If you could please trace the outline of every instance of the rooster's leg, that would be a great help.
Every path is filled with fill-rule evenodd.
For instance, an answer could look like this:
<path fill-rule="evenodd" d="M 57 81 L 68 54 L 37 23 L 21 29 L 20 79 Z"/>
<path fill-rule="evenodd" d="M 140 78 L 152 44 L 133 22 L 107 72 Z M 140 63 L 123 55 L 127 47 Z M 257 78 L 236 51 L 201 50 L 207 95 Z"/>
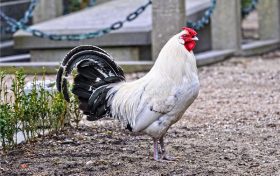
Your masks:
<path fill-rule="evenodd" d="M 167 155 L 165 148 L 164 141 L 163 137 L 161 137 L 159 141 L 160 141 L 160 144 L 162 156 L 161 159 L 170 161 L 174 161 L 178 159 L 179 158 L 174 158 Z"/>
<path fill-rule="evenodd" d="M 157 139 L 153 139 L 154 145 L 154 160 L 158 161 L 159 159 L 158 145 L 158 140 Z"/>

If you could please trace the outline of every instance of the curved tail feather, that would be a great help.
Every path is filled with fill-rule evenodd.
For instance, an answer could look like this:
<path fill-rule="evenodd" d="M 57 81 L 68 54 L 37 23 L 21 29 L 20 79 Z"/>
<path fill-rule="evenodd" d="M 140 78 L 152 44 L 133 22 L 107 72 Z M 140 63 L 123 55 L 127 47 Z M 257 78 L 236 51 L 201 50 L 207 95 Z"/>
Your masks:
<path fill-rule="evenodd" d="M 124 81 L 125 79 L 124 74 L 121 68 L 115 63 L 110 55 L 103 50 L 95 46 L 84 45 L 86 46 L 79 46 L 73 49 L 65 56 L 59 69 L 57 74 L 56 85 L 58 91 L 63 93 L 65 100 L 70 101 L 70 95 L 69 97 L 67 78 L 72 72 L 74 68 L 77 68 L 77 74 L 74 78 L 74 84 L 72 89 L 72 93 L 78 97 L 80 103 L 79 108 L 87 115 L 89 120 L 96 120 L 110 113 L 109 105 L 107 101 L 106 96 L 108 98 L 107 94 L 111 88 L 110 84 Z"/>

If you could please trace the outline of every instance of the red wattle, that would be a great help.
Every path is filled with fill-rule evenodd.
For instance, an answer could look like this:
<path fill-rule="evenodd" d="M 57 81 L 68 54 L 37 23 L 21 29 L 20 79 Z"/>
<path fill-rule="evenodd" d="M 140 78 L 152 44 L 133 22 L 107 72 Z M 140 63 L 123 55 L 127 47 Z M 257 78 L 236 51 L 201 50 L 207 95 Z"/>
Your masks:
<path fill-rule="evenodd" d="M 195 47 L 196 45 L 195 41 L 189 41 L 191 42 L 186 42 L 184 46 L 185 46 L 185 47 L 188 51 L 192 51 Z"/>

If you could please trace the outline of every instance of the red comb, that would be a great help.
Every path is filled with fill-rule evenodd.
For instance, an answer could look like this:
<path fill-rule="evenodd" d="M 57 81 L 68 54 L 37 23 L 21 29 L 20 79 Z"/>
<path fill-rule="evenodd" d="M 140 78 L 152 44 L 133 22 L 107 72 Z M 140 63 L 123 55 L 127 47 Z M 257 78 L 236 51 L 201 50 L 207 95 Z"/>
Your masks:
<path fill-rule="evenodd" d="M 181 29 L 187 31 L 190 35 L 194 36 L 198 34 L 197 33 L 194 29 L 186 27 L 184 27 Z"/>

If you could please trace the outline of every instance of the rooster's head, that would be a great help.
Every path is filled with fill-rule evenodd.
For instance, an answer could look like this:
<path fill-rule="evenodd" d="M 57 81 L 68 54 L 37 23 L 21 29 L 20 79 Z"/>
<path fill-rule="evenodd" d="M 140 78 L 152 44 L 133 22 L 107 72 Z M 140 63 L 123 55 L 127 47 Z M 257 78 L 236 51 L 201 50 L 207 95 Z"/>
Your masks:
<path fill-rule="evenodd" d="M 199 39 L 196 37 L 197 33 L 194 29 L 186 27 L 183 27 L 182 30 L 184 30 L 180 33 L 183 35 L 180 35 L 179 40 L 180 43 L 183 44 L 188 51 L 192 51 L 194 48 L 196 44 L 195 41 L 196 41 Z"/>

